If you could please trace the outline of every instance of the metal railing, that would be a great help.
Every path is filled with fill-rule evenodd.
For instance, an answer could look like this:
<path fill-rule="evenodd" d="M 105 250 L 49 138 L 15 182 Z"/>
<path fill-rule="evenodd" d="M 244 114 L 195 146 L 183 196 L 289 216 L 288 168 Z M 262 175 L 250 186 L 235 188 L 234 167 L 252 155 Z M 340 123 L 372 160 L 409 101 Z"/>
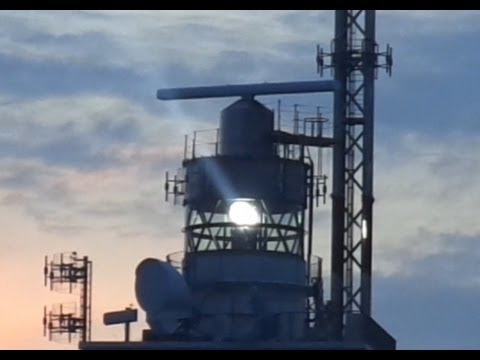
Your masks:
<path fill-rule="evenodd" d="M 184 251 L 181 251 L 173 253 L 167 255 L 166 257 L 167 263 L 168 263 L 172 266 L 181 274 L 183 273 L 183 265 L 184 255 Z"/>
<path fill-rule="evenodd" d="M 219 129 L 206 129 L 204 130 L 199 130 L 195 131 L 190 135 L 185 135 L 184 154 L 184 159 L 187 160 L 196 159 L 194 158 L 218 155 L 219 149 L 218 150 L 219 142 Z"/>
<path fill-rule="evenodd" d="M 310 284 L 312 284 L 312 281 L 315 281 L 322 278 L 322 258 L 321 258 L 317 256 L 312 256 L 310 267 L 309 271 L 306 273 L 310 275 Z"/>

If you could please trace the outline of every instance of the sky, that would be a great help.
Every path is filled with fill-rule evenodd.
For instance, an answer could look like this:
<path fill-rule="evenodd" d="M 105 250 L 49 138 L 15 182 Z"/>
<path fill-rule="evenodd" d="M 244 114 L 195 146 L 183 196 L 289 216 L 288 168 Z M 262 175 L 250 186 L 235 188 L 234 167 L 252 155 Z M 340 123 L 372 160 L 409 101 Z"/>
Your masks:
<path fill-rule="evenodd" d="M 333 35 L 333 11 L 197 11 L 0 11 L 0 283 L 0 349 L 75 349 L 75 344 L 52 342 L 42 336 L 43 305 L 77 300 L 76 295 L 50 293 L 43 283 L 43 256 L 72 250 L 93 260 L 93 337 L 97 340 L 120 340 L 124 329 L 102 326 L 102 313 L 135 304 L 134 273 L 136 265 L 146 257 L 164 258 L 167 254 L 182 250 L 183 208 L 164 201 L 165 170 L 175 171 L 182 164 L 184 135 L 199 129 L 216 129 L 220 112 L 232 99 L 178 102 L 161 102 L 155 99 L 156 89 L 165 87 L 320 79 L 315 66 L 315 44 L 328 49 Z M 477 302 L 480 297 L 480 223 L 477 216 L 480 199 L 480 117 L 478 109 L 480 102 L 478 60 L 479 11 L 395 10 L 377 12 L 377 40 L 382 49 L 388 42 L 394 49 L 393 77 L 380 72 L 376 87 L 373 318 L 397 339 L 399 349 L 480 349 L 480 313 Z M 330 201 L 317 210 L 315 254 L 325 258 L 328 277 Z M 331 117 L 331 95 L 295 96 L 281 98 L 287 111 L 294 103 L 306 104 L 305 110 L 320 104 Z M 140 321 L 132 326 L 132 337 L 138 339 L 145 325 L 143 312 Z M 267 97 L 258 99 L 272 105 L 278 98 Z"/>

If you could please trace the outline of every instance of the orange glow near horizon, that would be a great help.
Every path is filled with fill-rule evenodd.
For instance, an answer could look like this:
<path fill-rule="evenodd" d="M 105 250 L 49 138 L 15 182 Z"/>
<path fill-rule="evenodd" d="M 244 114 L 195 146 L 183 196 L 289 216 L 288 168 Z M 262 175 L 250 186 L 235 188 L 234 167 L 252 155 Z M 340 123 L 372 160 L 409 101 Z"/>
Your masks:
<path fill-rule="evenodd" d="M 103 327 L 102 318 L 104 312 L 121 309 L 131 304 L 137 306 L 134 294 L 134 271 L 137 264 L 144 258 L 152 255 L 152 249 L 156 249 L 155 257 L 162 258 L 179 247 L 165 245 L 180 243 L 176 240 L 160 241 L 146 237 L 137 238 L 135 242 L 126 241 L 120 242 L 108 234 L 102 233 L 87 242 L 81 237 L 71 238 L 47 234 L 33 224 L 28 222 L 22 214 L 14 211 L 6 211 L 0 206 L 0 226 L 6 240 L 0 244 L 0 283 L 2 287 L 0 294 L 0 349 L 77 349 L 76 344 L 50 342 L 43 335 L 43 308 L 46 304 L 48 309 L 53 303 L 66 302 L 79 302 L 77 294 L 62 294 L 51 292 L 44 285 L 43 272 L 44 254 L 51 255 L 61 249 L 77 250 L 80 255 L 87 255 L 93 260 L 93 278 L 92 331 L 94 340 L 122 339 L 123 327 Z M 139 315 L 140 321 L 132 327 L 132 338 L 138 337 L 144 325 L 142 318 L 143 314 L 140 309 Z M 113 254 L 111 245 L 114 241 L 118 244 Z"/>

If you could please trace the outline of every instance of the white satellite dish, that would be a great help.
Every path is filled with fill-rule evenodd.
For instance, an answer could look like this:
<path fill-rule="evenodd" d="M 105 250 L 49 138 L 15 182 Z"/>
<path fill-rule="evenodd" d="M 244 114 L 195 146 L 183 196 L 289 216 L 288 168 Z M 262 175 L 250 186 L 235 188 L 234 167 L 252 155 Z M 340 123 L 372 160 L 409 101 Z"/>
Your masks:
<path fill-rule="evenodd" d="M 139 263 L 136 269 L 136 274 L 135 289 L 137 300 L 142 309 L 146 312 L 146 320 L 152 331 L 156 336 L 173 334 L 178 327 L 180 320 L 192 317 L 192 296 L 189 288 L 181 274 L 171 265 L 158 259 L 148 258 Z"/>

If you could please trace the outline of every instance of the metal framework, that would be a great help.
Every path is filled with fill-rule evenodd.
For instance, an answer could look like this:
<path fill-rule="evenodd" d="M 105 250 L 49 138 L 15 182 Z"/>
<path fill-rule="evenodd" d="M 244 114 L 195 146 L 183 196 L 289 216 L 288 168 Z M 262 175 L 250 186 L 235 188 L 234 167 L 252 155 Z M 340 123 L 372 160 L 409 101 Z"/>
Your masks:
<path fill-rule="evenodd" d="M 332 246 L 331 307 L 333 318 L 332 330 L 334 338 L 342 338 L 344 323 L 347 313 L 358 312 L 370 317 L 371 309 L 372 236 L 373 178 L 374 114 L 374 82 L 378 68 L 384 68 L 391 76 L 392 58 L 392 50 L 388 44 L 385 52 L 379 52 L 375 39 L 375 10 L 335 10 L 335 36 L 330 53 L 324 53 L 321 48 L 317 48 L 317 63 L 319 72 L 323 75 L 323 68 L 333 68 L 335 80 L 340 84 L 334 98 L 334 138 L 332 212 Z M 324 61 L 328 56 L 331 60 L 329 64 Z M 384 63 L 378 62 L 383 57 Z"/>
<path fill-rule="evenodd" d="M 46 307 L 44 307 L 44 316 L 43 320 L 44 330 L 44 336 L 49 335 L 49 339 L 52 340 L 52 335 L 60 335 L 67 334 L 69 343 L 72 339 L 72 335 L 79 334 L 81 341 L 90 341 L 91 337 L 91 314 L 92 292 L 92 261 L 86 256 L 82 257 L 78 256 L 76 252 L 70 253 L 61 253 L 54 256 L 52 261 L 48 262 L 48 257 L 45 257 L 44 276 L 45 287 L 50 283 L 50 290 L 61 292 L 65 291 L 71 294 L 76 288 L 80 284 L 80 310 L 78 313 L 76 303 L 70 304 L 57 304 L 53 306 L 52 310 L 47 313 Z"/>
<path fill-rule="evenodd" d="M 316 115 L 302 118 L 298 109 L 298 105 L 294 105 L 293 112 L 293 133 L 291 134 L 278 130 L 274 132 L 276 151 L 279 158 L 303 161 L 307 166 L 307 201 L 308 217 L 303 211 L 286 213 L 278 215 L 270 214 L 264 203 L 258 204 L 262 214 L 262 219 L 255 236 L 264 240 L 256 241 L 256 248 L 268 251 L 274 251 L 290 253 L 300 255 L 306 255 L 308 276 L 310 279 L 310 270 L 312 258 L 313 214 L 314 203 L 318 207 L 320 198 L 325 203 L 327 188 L 327 176 L 323 174 L 323 147 L 331 147 L 333 143 L 330 138 L 324 137 L 324 124 L 329 121 L 320 113 L 320 107 L 316 107 Z M 185 249 L 189 252 L 219 250 L 227 250 L 231 248 L 236 226 L 228 222 L 220 209 L 223 204 L 216 204 L 219 211 L 205 212 L 194 210 L 187 207 L 186 226 L 184 230 L 186 237 Z M 219 129 L 194 131 L 193 136 L 185 136 L 184 155 L 184 163 L 203 157 L 218 157 Z M 185 169 L 179 169 L 172 179 L 166 172 L 165 185 L 165 200 L 169 201 L 169 195 L 173 195 L 174 205 L 185 195 Z M 309 235 L 305 246 L 304 241 L 305 234 Z M 199 145 L 207 145 L 201 152 Z M 279 120 L 281 111 L 279 107 L 277 115 Z M 316 155 L 310 152 L 317 148 Z M 179 95 L 176 89 L 175 94 Z"/>
<path fill-rule="evenodd" d="M 238 229 L 236 225 L 225 220 L 226 215 L 219 213 L 211 212 L 204 212 L 188 209 L 187 212 L 187 226 L 185 227 L 186 239 L 186 248 L 187 252 L 226 250 L 232 250 L 239 246 L 245 249 L 249 248 L 258 250 L 291 253 L 296 255 L 303 256 L 304 220 L 304 212 L 302 211 L 274 215 L 270 214 L 264 205 L 260 203 L 258 207 L 261 211 L 261 222 L 258 226 L 252 227 L 248 230 L 242 229 Z M 239 244 L 237 237 L 237 232 L 241 232 L 243 238 L 247 240 L 248 244 Z"/>

